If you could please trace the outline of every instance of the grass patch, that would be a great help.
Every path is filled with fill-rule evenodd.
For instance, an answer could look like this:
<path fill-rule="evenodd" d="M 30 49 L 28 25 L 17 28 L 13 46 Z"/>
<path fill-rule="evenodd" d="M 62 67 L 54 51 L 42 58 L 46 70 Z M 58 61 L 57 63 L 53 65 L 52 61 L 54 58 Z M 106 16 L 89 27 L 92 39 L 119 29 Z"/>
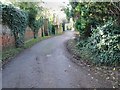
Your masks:
<path fill-rule="evenodd" d="M 43 36 L 45 37 L 40 38 L 42 37 L 36 39 L 32 39 L 25 42 L 24 48 L 27 49 L 25 48 L 29 48 L 35 44 L 40 41 L 51 37 L 52 36 Z"/>
<path fill-rule="evenodd" d="M 2 52 L 2 62 L 7 59 L 9 59 L 13 57 L 21 51 L 24 49 L 22 48 L 15 48 L 13 47 L 7 50 L 3 51 Z"/>

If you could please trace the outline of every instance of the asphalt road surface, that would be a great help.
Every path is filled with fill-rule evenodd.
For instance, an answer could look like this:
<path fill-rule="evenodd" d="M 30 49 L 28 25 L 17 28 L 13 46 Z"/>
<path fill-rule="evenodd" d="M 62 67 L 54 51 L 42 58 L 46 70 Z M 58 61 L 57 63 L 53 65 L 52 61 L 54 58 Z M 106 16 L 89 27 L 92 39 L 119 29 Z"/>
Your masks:
<path fill-rule="evenodd" d="M 2 75 L 2 87 L 5 88 L 95 88 L 93 87 L 100 88 L 107 88 L 112 87 L 112 86 L 102 80 L 103 79 L 98 80 L 94 78 L 94 76 L 89 75 L 88 71 L 80 66 L 77 65 L 70 60 L 70 55 L 66 50 L 64 45 L 66 41 L 72 38 L 73 38 L 73 31 L 67 31 L 62 35 L 53 37 L 42 41 L 38 43 L 32 47 L 28 49 L 27 49 L 20 54 L 18 55 L 7 64 L 3 70 Z"/>

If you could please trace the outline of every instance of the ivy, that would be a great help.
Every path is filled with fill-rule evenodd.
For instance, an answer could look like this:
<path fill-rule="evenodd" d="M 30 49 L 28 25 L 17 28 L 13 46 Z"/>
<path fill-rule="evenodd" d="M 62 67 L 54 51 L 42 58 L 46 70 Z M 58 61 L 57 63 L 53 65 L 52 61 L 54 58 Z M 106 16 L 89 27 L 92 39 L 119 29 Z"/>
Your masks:
<path fill-rule="evenodd" d="M 37 38 L 38 34 L 38 32 L 40 28 L 44 23 L 44 20 L 42 16 L 41 18 L 40 18 L 37 20 L 36 20 L 33 22 L 31 27 L 34 33 L 34 38 Z"/>
<path fill-rule="evenodd" d="M 52 28 L 53 24 L 50 20 L 48 23 L 49 34 L 54 34 L 52 32 Z"/>
<path fill-rule="evenodd" d="M 89 59 L 94 63 L 102 65 L 116 65 L 120 64 L 120 2 L 74 2 L 74 0 L 71 0 L 70 4 L 71 6 L 71 12 L 69 12 L 75 23 L 75 28 L 78 32 L 79 31 L 80 36 L 78 42 L 78 47 L 80 48 L 81 54 L 82 55 L 87 57 L 87 56 L 91 57 L 87 59 Z M 66 15 L 68 18 L 70 17 L 67 12 Z"/>
<path fill-rule="evenodd" d="M 16 8 L 11 5 L 6 5 L 2 4 L 2 23 L 8 25 L 8 26 L 11 30 L 14 36 L 15 40 L 15 46 L 18 47 L 22 47 L 24 44 L 24 38 L 25 30 L 28 24 L 28 14 L 24 11 Z"/>
<path fill-rule="evenodd" d="M 79 47 L 82 51 L 83 53 L 85 50 L 88 51 L 90 54 L 91 52 L 91 61 L 95 62 L 94 63 L 102 65 L 102 64 L 107 65 L 119 65 L 120 63 L 120 58 L 119 60 L 120 56 L 120 28 L 119 26 L 115 26 L 113 22 L 114 21 L 108 21 L 104 26 L 98 27 L 96 28 L 98 29 L 93 29 L 92 32 L 93 33 L 91 37 L 90 37 L 86 40 L 84 40 L 80 41 L 78 45 Z M 114 33 L 115 30 L 118 33 Z"/>
<path fill-rule="evenodd" d="M 37 38 L 38 35 L 37 35 L 40 28 L 43 24 L 44 22 L 42 14 L 41 16 L 42 8 L 43 7 L 39 7 L 38 4 L 39 3 L 33 2 L 19 2 L 21 3 L 17 3 L 15 4 L 21 8 L 21 9 L 26 11 L 28 14 L 28 18 L 29 22 L 28 20 L 28 25 L 32 30 L 34 34 L 34 39 Z"/>
<path fill-rule="evenodd" d="M 14 36 L 15 40 L 15 46 L 18 47 L 22 47 L 24 44 L 24 36 L 27 25 L 28 26 L 32 29 L 34 34 L 34 38 L 36 38 L 38 35 L 39 28 L 44 24 L 44 21 L 42 16 L 41 16 L 37 19 L 36 19 L 38 12 L 39 10 L 40 12 L 40 8 L 35 4 L 37 3 L 25 2 L 21 2 L 23 3 L 18 3 L 18 5 L 16 5 L 22 9 L 15 8 L 15 6 L 10 5 L 6 5 L 2 4 L 2 23 L 8 26 L 11 30 Z"/>

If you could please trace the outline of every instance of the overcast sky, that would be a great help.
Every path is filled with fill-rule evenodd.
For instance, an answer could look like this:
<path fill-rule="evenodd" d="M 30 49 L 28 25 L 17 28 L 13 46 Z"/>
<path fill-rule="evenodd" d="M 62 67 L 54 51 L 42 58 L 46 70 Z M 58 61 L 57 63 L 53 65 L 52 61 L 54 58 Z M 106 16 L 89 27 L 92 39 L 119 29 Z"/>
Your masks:
<path fill-rule="evenodd" d="M 66 7 L 69 2 L 69 0 L 42 0 L 44 3 L 40 3 L 40 6 L 44 6 L 42 7 L 46 8 L 50 10 L 50 12 L 56 13 L 54 14 L 58 15 L 59 19 L 65 18 L 66 17 L 64 12 L 62 11 L 61 10 L 62 7 Z M 13 1 L 22 2 L 40 2 L 41 0 L 0 0 L 5 3 L 9 3 L 9 1 Z"/>
<path fill-rule="evenodd" d="M 67 6 L 68 3 L 69 5 L 69 0 L 42 0 L 45 2 L 41 4 L 42 6 L 48 9 L 52 12 L 56 14 L 57 16 L 58 14 L 58 17 L 60 20 L 66 17 L 65 13 L 62 11 L 61 10 L 62 8 Z"/>

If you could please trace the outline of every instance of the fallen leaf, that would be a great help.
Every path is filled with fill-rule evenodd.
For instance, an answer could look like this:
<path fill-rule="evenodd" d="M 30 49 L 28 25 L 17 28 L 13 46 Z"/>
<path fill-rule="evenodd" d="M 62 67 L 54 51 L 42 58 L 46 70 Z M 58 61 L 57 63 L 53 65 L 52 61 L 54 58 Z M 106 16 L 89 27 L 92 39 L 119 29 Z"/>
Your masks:
<path fill-rule="evenodd" d="M 109 78 L 110 77 L 105 78 L 108 80 Z"/>
<path fill-rule="evenodd" d="M 69 67 L 71 67 L 70 64 Z"/>
<path fill-rule="evenodd" d="M 114 71 L 117 69 L 113 68 L 113 72 Z"/>
<path fill-rule="evenodd" d="M 115 86 L 112 87 L 115 88 Z"/>
<path fill-rule="evenodd" d="M 112 78 L 115 80 L 115 77 Z"/>
<path fill-rule="evenodd" d="M 92 80 L 94 77 L 91 77 Z"/>
<path fill-rule="evenodd" d="M 88 75 L 90 75 L 89 73 Z"/>

